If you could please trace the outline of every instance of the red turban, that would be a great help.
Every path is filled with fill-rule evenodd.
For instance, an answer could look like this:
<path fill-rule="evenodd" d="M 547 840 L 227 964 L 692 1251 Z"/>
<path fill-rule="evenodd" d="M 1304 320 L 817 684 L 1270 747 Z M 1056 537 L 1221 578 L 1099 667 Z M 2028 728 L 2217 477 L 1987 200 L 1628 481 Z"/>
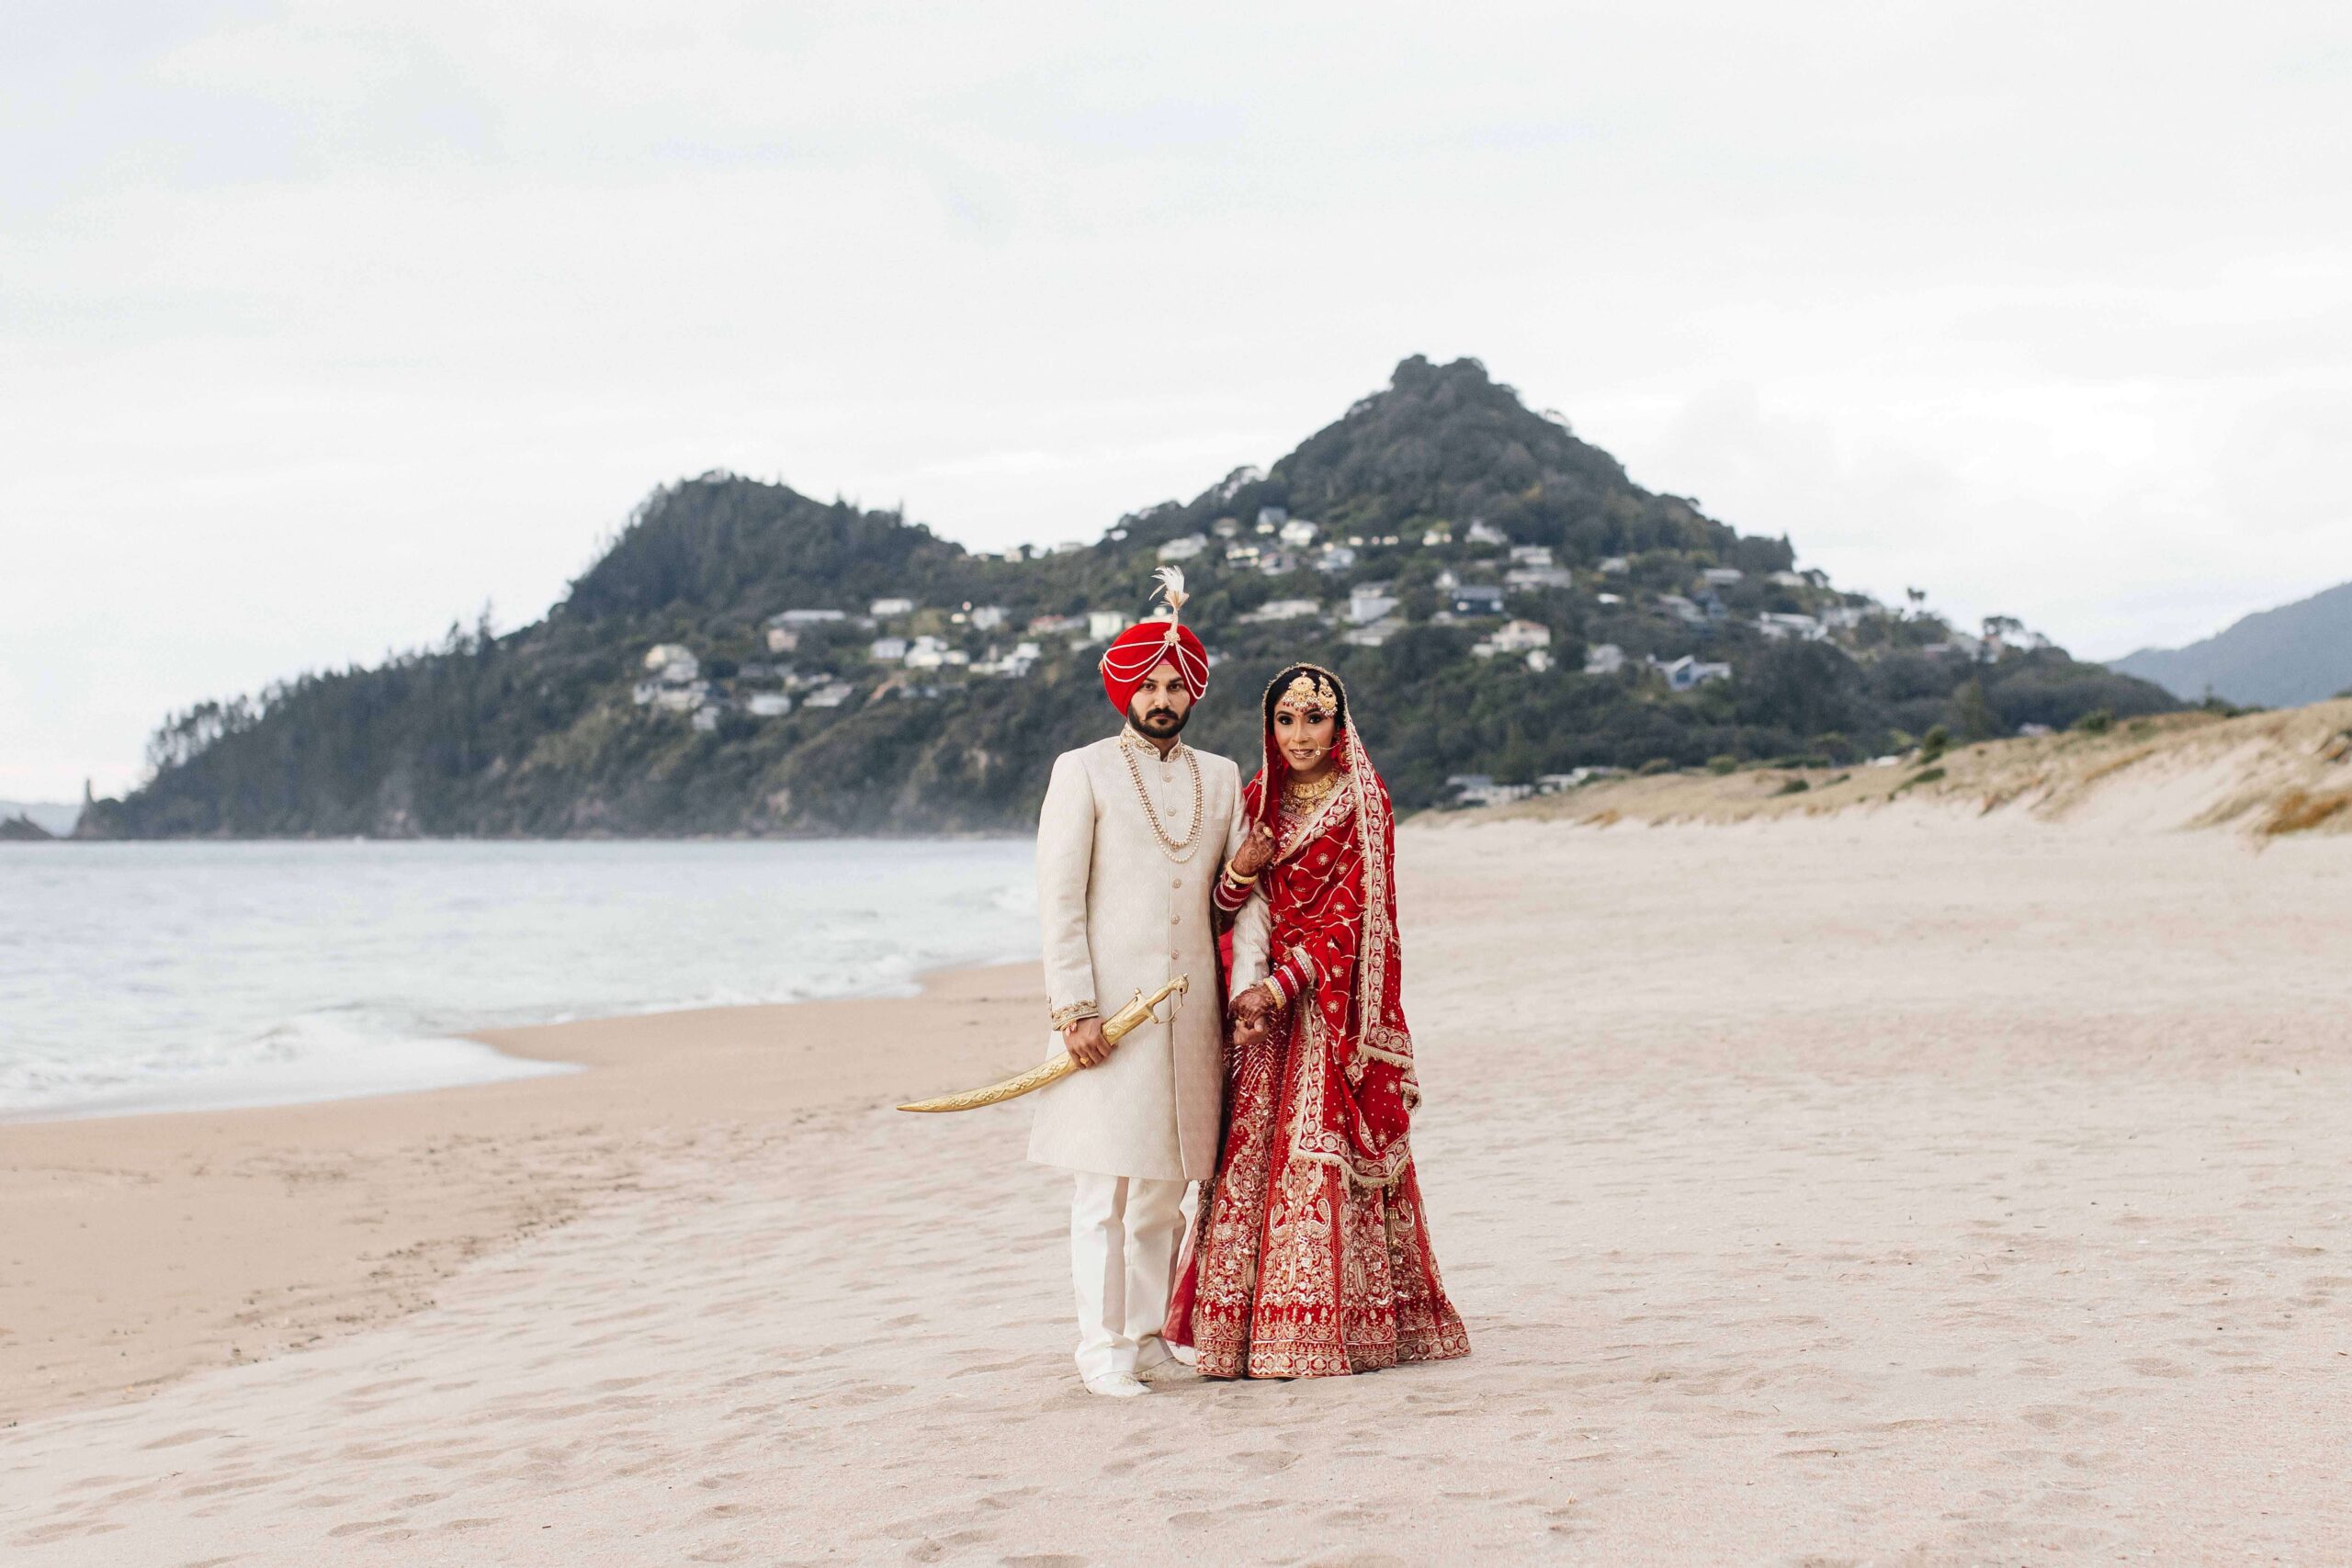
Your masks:
<path fill-rule="evenodd" d="M 1204 645 L 1192 630 L 1167 620 L 1150 620 L 1132 626 L 1112 641 L 1099 663 L 1107 698 L 1124 715 L 1128 711 L 1133 696 L 1144 679 L 1162 662 L 1172 662 L 1193 700 L 1200 700 L 1208 686 L 1209 668 Z"/>

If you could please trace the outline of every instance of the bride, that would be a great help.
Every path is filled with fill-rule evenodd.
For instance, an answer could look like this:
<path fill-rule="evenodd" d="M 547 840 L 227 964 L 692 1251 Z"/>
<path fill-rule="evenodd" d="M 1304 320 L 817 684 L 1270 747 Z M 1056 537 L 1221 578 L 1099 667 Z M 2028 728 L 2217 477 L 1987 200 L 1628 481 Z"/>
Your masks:
<path fill-rule="evenodd" d="M 1218 1165 L 1185 1246 L 1165 1337 L 1193 1349 L 1203 1376 L 1285 1378 L 1338 1375 L 1467 1354 L 1467 1335 L 1439 1279 L 1407 1134 L 1419 1092 L 1400 995 L 1390 799 L 1350 721 L 1343 686 L 1331 671 L 1301 663 L 1279 673 L 1263 696 L 1264 765 L 1242 791 L 1252 834 L 1218 880 L 1216 904 L 1235 912 L 1226 1132 Z"/>

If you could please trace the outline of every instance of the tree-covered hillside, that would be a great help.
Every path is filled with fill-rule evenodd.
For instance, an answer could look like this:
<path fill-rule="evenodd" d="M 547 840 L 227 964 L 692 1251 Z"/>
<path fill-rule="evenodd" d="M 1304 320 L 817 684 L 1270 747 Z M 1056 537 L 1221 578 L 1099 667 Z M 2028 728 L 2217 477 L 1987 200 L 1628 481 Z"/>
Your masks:
<path fill-rule="evenodd" d="M 1460 773 L 1522 784 L 1582 766 L 1653 767 L 1808 753 L 1846 761 L 1886 750 L 1939 724 L 1971 739 L 2178 705 L 2156 686 L 2075 660 L 2002 621 L 1979 640 L 1916 610 L 1889 610 L 1794 570 L 1789 541 L 1742 536 L 1679 498 L 1645 491 L 1615 462 L 1464 360 L 1440 367 L 1413 357 L 1377 392 L 1263 472 L 1240 468 L 1194 499 L 1130 513 L 1091 546 L 978 556 L 902 519 L 719 473 L 658 490 L 545 620 L 502 637 L 454 627 L 443 646 L 376 667 L 314 675 L 171 717 L 153 741 L 151 782 L 85 813 L 85 835 L 820 833 L 1012 829 L 1031 821 L 1052 755 L 1114 726 L 1093 669 L 1107 626 L 1144 614 L 1155 564 L 1181 560 L 1196 595 L 1186 614 L 1218 658 L 1215 687 L 1187 739 L 1251 762 L 1257 693 L 1282 661 L 1312 657 L 1346 676 L 1367 741 L 1404 806 L 1438 804 Z"/>

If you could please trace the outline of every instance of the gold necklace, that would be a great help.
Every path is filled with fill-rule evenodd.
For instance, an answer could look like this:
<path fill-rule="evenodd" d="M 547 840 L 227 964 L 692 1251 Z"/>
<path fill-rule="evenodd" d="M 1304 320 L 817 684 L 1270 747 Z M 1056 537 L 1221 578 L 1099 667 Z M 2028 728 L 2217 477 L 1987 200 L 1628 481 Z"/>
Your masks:
<path fill-rule="evenodd" d="M 1204 819 L 1204 793 L 1202 776 L 1196 759 L 1189 747 L 1180 747 L 1191 773 L 1193 798 L 1191 823 L 1182 840 L 1170 837 L 1146 786 L 1136 753 L 1136 744 L 1122 738 L 1120 750 L 1126 761 L 1133 784 L 1152 829 L 1169 859 L 1181 863 L 1189 861 Z"/>
<path fill-rule="evenodd" d="M 1307 783 L 1300 783 L 1294 780 L 1285 781 L 1284 793 L 1286 802 L 1295 807 L 1309 807 L 1322 800 L 1339 786 L 1341 775 L 1336 767 L 1319 780 Z"/>

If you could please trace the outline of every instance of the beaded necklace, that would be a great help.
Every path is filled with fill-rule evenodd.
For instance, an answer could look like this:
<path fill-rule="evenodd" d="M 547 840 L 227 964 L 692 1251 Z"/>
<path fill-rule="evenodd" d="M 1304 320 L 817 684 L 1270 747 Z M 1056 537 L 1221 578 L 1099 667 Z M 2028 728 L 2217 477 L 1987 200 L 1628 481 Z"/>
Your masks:
<path fill-rule="evenodd" d="M 1190 747 L 1178 746 L 1190 771 L 1193 792 L 1193 807 L 1190 824 L 1181 840 L 1170 837 L 1147 788 L 1136 752 L 1137 743 L 1123 735 L 1120 750 L 1125 761 L 1137 795 L 1154 834 L 1169 859 L 1177 863 L 1186 863 L 1193 857 L 1204 818 L 1204 787 L 1197 761 Z"/>

